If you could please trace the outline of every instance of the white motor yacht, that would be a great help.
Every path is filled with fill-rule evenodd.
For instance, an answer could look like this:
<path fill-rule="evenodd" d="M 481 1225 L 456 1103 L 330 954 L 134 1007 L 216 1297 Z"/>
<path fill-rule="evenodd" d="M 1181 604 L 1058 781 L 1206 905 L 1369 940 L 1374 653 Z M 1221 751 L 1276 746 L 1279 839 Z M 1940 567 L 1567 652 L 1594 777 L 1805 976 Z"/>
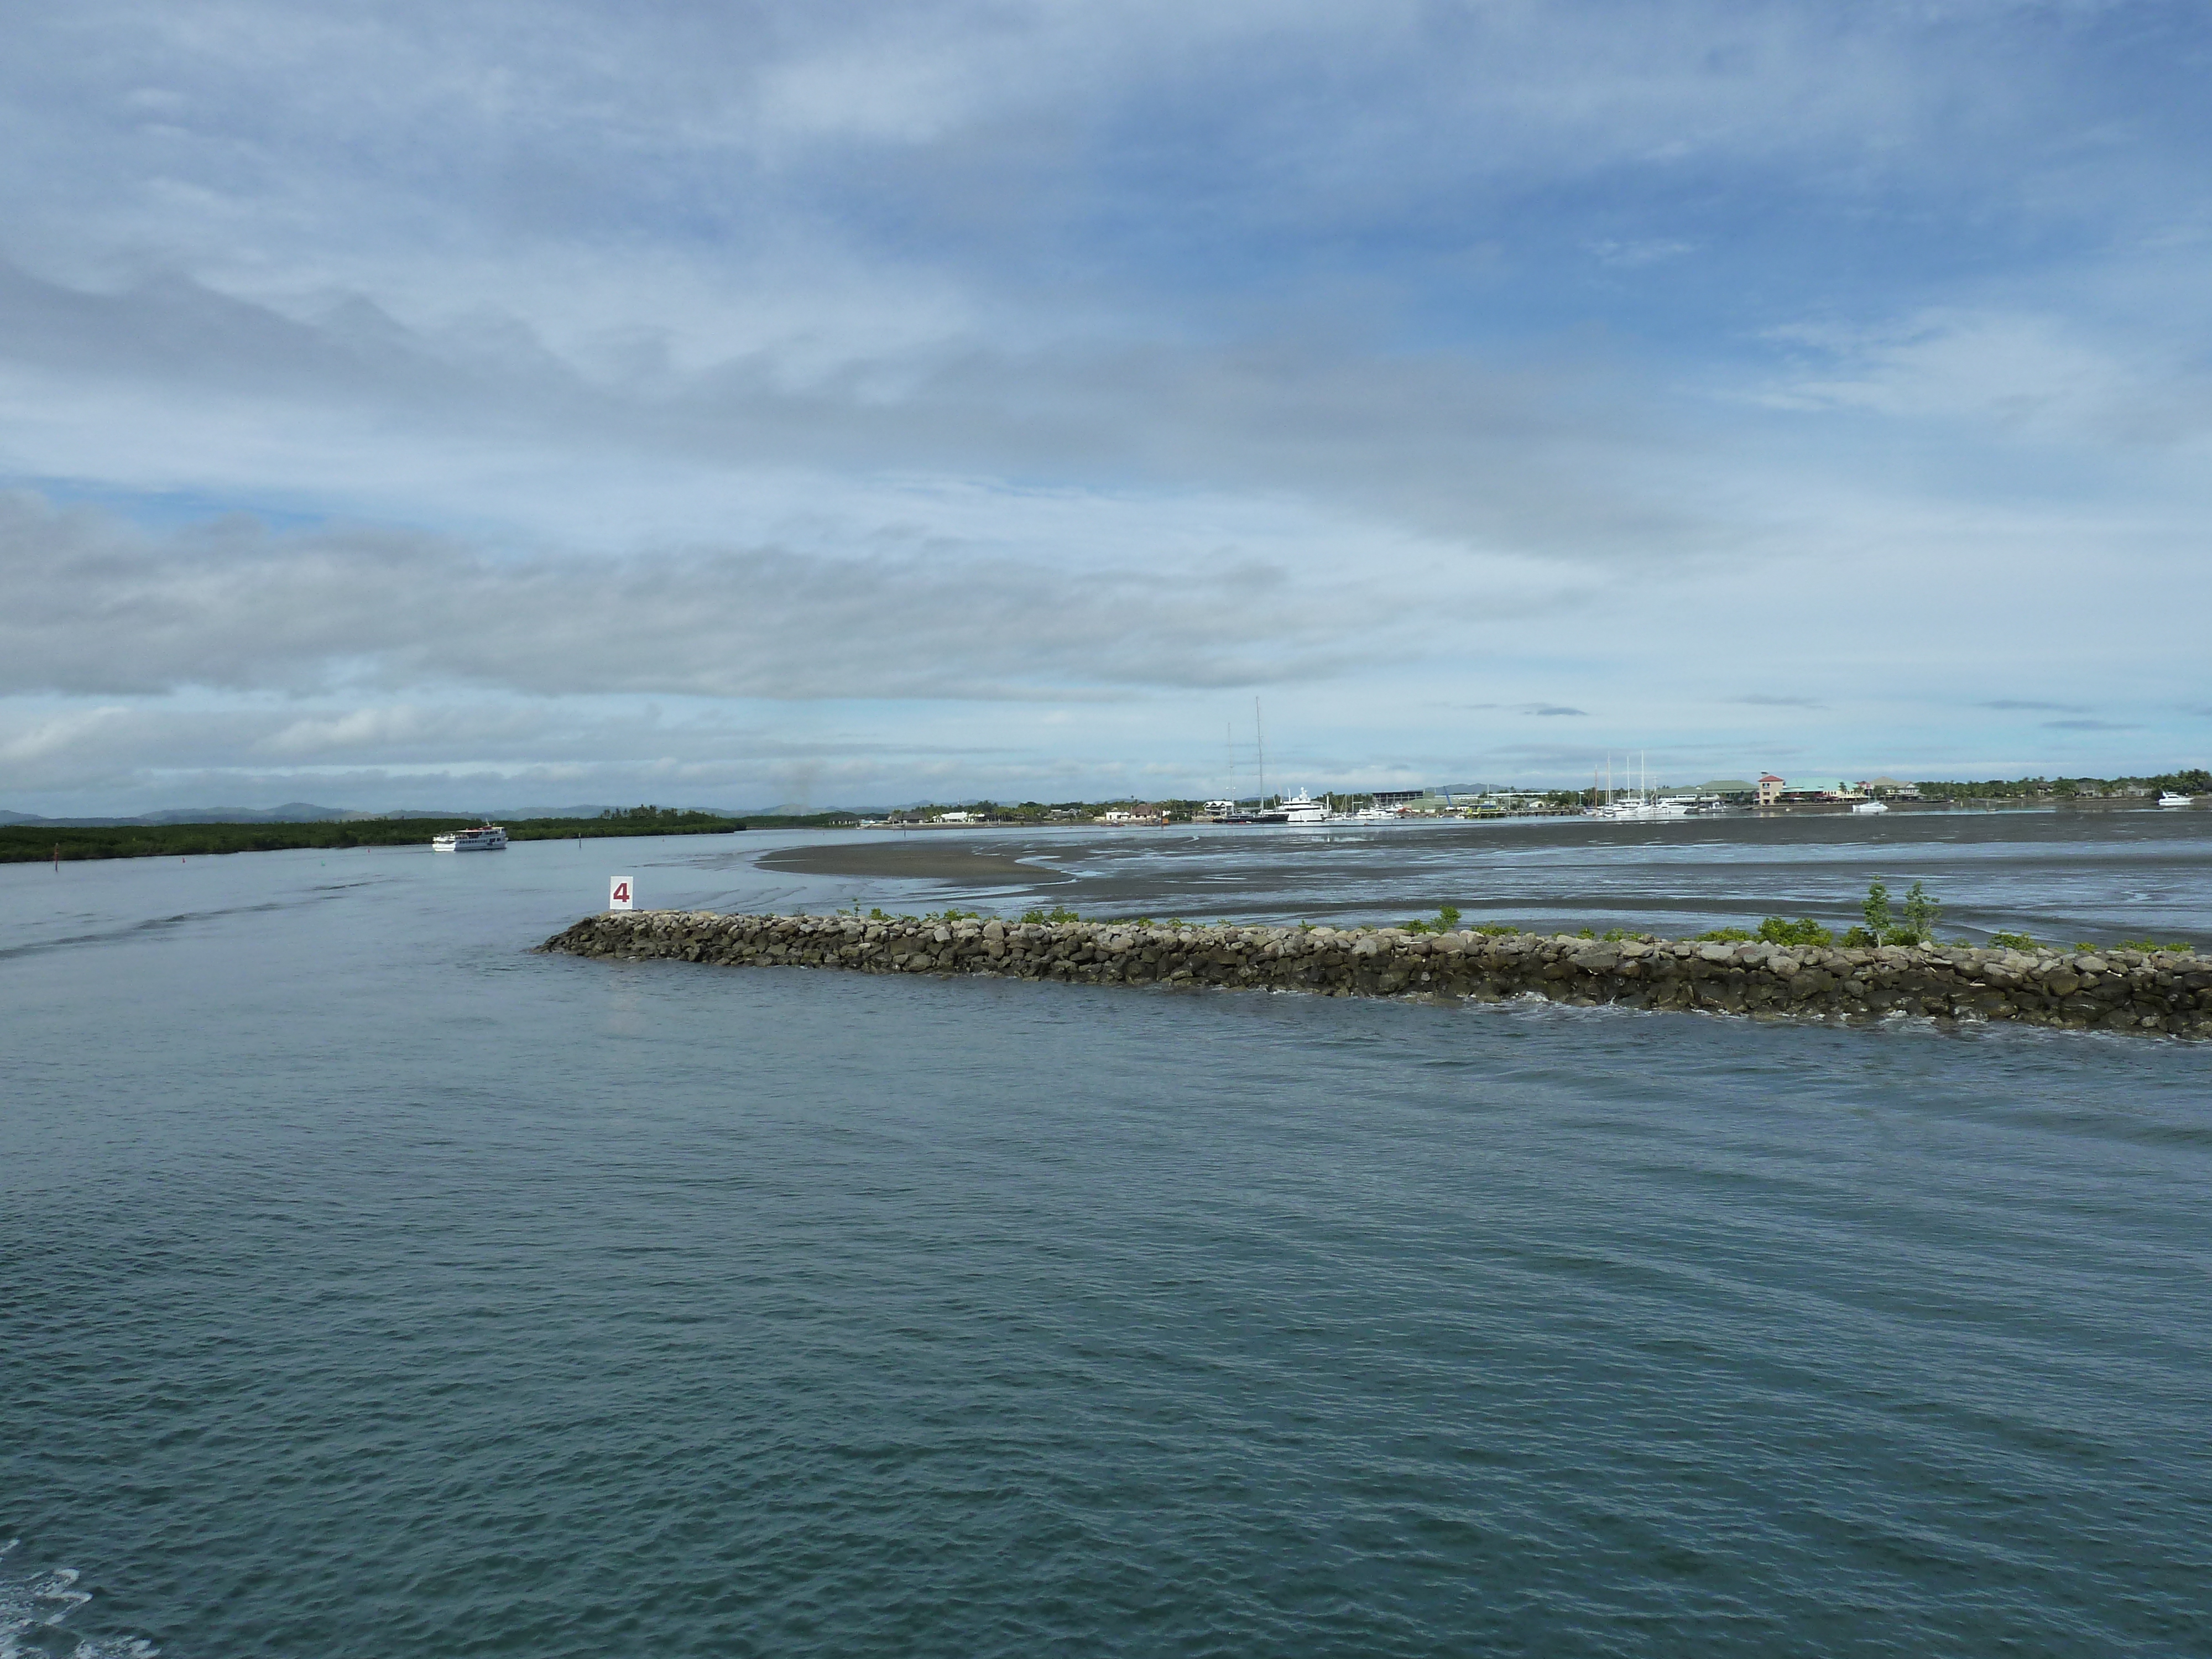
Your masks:
<path fill-rule="evenodd" d="M 1333 815 L 1327 802 L 1313 799 L 1303 787 L 1297 794 L 1281 800 L 1279 810 L 1283 814 L 1282 821 L 1292 825 L 1312 825 L 1328 822 Z"/>
<path fill-rule="evenodd" d="M 2195 798 L 2191 795 L 2170 790 L 2163 790 L 2156 804 L 2162 808 L 2183 808 L 2192 807 L 2195 804 Z"/>
<path fill-rule="evenodd" d="M 454 852 L 483 850 L 504 850 L 507 845 L 507 837 L 502 825 L 485 824 L 467 830 L 447 833 L 434 837 L 432 844 L 433 851 Z"/>
<path fill-rule="evenodd" d="M 1889 809 L 1886 803 L 1877 799 L 1854 803 L 1850 808 L 1853 814 L 1875 814 L 1886 813 Z"/>

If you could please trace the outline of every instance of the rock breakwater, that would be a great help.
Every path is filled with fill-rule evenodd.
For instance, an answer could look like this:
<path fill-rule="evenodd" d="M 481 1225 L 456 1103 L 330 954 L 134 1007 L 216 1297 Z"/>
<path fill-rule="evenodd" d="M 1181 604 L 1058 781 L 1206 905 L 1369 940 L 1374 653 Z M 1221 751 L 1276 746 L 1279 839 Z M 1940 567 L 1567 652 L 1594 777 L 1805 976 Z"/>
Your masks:
<path fill-rule="evenodd" d="M 970 974 L 1091 984 L 1128 983 L 1491 1001 L 1530 994 L 1581 1006 L 1604 1004 L 1784 1018 L 1856 1020 L 1904 1014 L 1947 1020 L 2010 1020 L 2041 1025 L 2212 1038 L 2212 959 L 2184 953 L 2025 951 L 1958 947 L 1812 948 L 1635 938 L 1610 940 L 1532 934 L 1415 933 L 1395 928 L 1151 926 L 1108 922 L 1032 923 L 965 919 L 744 915 L 666 911 L 603 914 L 585 919 L 545 943 L 545 951 L 626 960 L 663 958 L 733 966 L 803 966 L 882 973 Z"/>

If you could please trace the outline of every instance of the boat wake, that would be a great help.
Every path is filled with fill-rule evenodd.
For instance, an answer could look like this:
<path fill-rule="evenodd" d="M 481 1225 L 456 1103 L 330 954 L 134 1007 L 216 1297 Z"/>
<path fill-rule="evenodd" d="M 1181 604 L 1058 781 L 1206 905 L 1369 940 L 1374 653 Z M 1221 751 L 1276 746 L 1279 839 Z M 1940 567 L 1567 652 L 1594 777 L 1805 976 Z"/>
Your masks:
<path fill-rule="evenodd" d="M 0 1659 L 155 1659 L 160 1649 L 141 1638 L 83 1638 L 64 1628 L 66 1620 L 94 1599 L 90 1592 L 79 1588 L 80 1572 L 66 1566 L 30 1571 L 11 1571 L 10 1559 L 19 1540 L 0 1544 Z"/>

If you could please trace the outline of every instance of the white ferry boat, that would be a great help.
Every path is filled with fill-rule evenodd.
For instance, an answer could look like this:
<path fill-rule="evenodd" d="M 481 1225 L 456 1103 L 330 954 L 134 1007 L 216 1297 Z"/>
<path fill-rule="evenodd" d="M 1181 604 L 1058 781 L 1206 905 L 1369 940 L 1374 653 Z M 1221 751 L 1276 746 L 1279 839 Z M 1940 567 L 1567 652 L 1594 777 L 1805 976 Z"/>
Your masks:
<path fill-rule="evenodd" d="M 457 852 L 483 850 L 504 850 L 507 845 L 507 837 L 502 825 L 485 824 L 470 830 L 443 834 L 434 838 L 431 848 L 437 852 Z"/>
<path fill-rule="evenodd" d="M 2195 797 L 2171 790 L 2163 790 L 2156 804 L 2162 808 L 2187 808 L 2195 805 Z"/>

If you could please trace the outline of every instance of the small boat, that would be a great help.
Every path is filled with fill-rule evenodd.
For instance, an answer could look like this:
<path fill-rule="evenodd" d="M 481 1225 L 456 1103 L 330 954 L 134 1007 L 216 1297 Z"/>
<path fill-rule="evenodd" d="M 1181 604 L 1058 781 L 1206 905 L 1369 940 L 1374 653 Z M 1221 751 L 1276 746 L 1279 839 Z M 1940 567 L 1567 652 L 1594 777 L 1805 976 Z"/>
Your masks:
<path fill-rule="evenodd" d="M 1366 823 L 1397 823 L 1401 821 L 1401 816 L 1395 809 L 1371 805 L 1352 815 L 1354 822 Z"/>
<path fill-rule="evenodd" d="M 485 850 L 504 850 L 507 845 L 507 837 L 502 825 L 485 824 L 470 830 L 443 834 L 434 838 L 431 848 L 437 852 L 456 852 Z"/>
<path fill-rule="evenodd" d="M 2164 808 L 2187 808 L 2195 805 L 2195 797 L 2169 789 L 2161 792 L 2157 802 L 2158 806 Z"/>
<path fill-rule="evenodd" d="M 1874 814 L 1885 813 L 1889 810 L 1886 803 L 1877 799 L 1854 803 L 1850 809 L 1853 814 Z"/>

